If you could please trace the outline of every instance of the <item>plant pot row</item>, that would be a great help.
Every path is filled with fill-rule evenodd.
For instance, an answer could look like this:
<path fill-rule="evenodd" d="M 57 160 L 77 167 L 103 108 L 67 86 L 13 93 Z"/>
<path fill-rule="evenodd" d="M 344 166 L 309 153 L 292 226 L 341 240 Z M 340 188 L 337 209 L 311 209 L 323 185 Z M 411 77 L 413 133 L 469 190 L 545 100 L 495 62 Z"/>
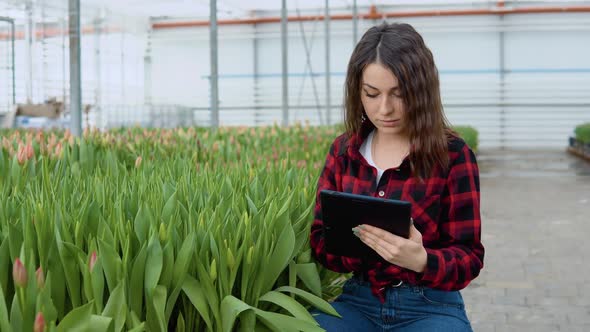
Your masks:
<path fill-rule="evenodd" d="M 574 137 L 570 137 L 568 151 L 573 154 L 578 156 L 590 162 L 590 143 L 586 143 Z"/>

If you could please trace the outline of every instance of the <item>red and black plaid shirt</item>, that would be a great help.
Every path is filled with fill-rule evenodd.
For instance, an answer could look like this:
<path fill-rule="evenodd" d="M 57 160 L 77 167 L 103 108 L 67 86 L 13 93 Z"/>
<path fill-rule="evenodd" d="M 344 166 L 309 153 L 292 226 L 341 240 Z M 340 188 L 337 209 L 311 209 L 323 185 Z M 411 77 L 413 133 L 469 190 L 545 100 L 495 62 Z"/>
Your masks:
<path fill-rule="evenodd" d="M 318 183 L 315 210 L 315 218 L 311 228 L 311 243 L 315 259 L 329 269 L 340 273 L 354 272 L 365 276 L 371 282 L 373 294 L 384 302 L 384 288 L 396 278 L 410 284 L 445 290 L 459 290 L 465 288 L 479 273 L 483 266 L 484 248 L 481 242 L 481 234 L 479 174 L 475 155 L 462 139 L 454 138 L 449 141 L 449 154 L 450 162 L 448 171 L 435 170 L 432 176 L 420 182 L 411 176 L 409 158 L 405 159 L 398 169 L 389 169 L 385 171 L 378 185 L 376 184 L 377 170 L 369 164 L 358 150 L 368 133 L 355 135 L 350 139 L 344 134 L 335 139 L 331 147 Z M 421 232 L 427 253 L 427 266 L 422 274 L 382 261 L 363 262 L 359 259 L 332 255 L 325 251 L 322 223 L 322 213 L 319 192 L 324 189 L 408 201 L 412 203 L 412 216 L 416 228 Z"/>

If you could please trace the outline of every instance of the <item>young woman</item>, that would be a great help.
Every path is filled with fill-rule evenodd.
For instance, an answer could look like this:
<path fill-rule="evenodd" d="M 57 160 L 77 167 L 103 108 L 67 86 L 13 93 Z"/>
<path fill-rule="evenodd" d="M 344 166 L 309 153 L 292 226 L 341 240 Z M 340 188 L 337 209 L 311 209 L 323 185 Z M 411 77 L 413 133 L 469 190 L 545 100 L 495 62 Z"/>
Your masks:
<path fill-rule="evenodd" d="M 327 331 L 472 331 L 460 291 L 478 276 L 483 266 L 484 250 L 481 241 L 479 178 L 477 163 L 473 152 L 450 128 L 444 115 L 440 94 L 438 72 L 431 53 L 418 33 L 409 24 L 383 24 L 368 30 L 356 46 L 349 62 L 345 89 L 345 119 L 347 132 L 335 139 L 330 149 L 319 181 L 314 220 L 311 230 L 311 245 L 316 259 L 327 268 L 342 273 L 353 272 L 353 277 L 345 283 L 342 295 L 332 303 L 342 318 L 316 312 L 315 318 Z M 380 260 L 368 261 L 332 255 L 325 250 L 322 228 L 322 213 L 319 192 L 325 189 L 412 202 L 412 224 L 409 240 L 368 225 L 362 225 L 351 230 L 367 245 L 379 254 Z"/>

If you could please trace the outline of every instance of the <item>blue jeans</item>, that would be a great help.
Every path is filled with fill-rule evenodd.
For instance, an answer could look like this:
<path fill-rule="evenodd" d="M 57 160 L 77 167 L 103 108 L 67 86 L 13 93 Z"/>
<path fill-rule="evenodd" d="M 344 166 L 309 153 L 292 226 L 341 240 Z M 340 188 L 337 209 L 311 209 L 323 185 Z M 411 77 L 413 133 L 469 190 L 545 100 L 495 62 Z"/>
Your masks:
<path fill-rule="evenodd" d="M 450 331 L 455 332 L 472 331 L 471 326 L 466 314 L 463 299 L 459 291 L 442 291 L 420 286 L 415 286 L 404 284 L 396 288 L 388 287 L 386 293 L 386 301 L 382 304 L 371 292 L 369 283 L 352 278 L 343 285 L 343 293 L 331 304 L 343 318 L 335 317 L 315 310 L 311 312 L 321 327 L 329 332 L 364 331 L 437 331 L 442 332 Z"/>

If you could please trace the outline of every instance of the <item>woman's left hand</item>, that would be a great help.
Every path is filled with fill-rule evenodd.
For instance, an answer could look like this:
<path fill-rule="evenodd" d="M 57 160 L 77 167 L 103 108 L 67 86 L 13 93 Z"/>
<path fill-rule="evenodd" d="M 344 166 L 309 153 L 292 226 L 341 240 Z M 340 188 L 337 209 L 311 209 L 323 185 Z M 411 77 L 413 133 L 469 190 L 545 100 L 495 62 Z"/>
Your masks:
<path fill-rule="evenodd" d="M 415 227 L 413 222 L 410 228 L 410 235 L 409 239 L 404 238 L 391 233 L 379 228 L 364 224 L 354 228 L 358 231 L 354 232 L 362 241 L 374 250 L 383 258 L 387 261 L 398 266 L 420 273 L 424 271 L 427 261 L 427 253 L 423 245 L 422 239 L 422 235 Z"/>

